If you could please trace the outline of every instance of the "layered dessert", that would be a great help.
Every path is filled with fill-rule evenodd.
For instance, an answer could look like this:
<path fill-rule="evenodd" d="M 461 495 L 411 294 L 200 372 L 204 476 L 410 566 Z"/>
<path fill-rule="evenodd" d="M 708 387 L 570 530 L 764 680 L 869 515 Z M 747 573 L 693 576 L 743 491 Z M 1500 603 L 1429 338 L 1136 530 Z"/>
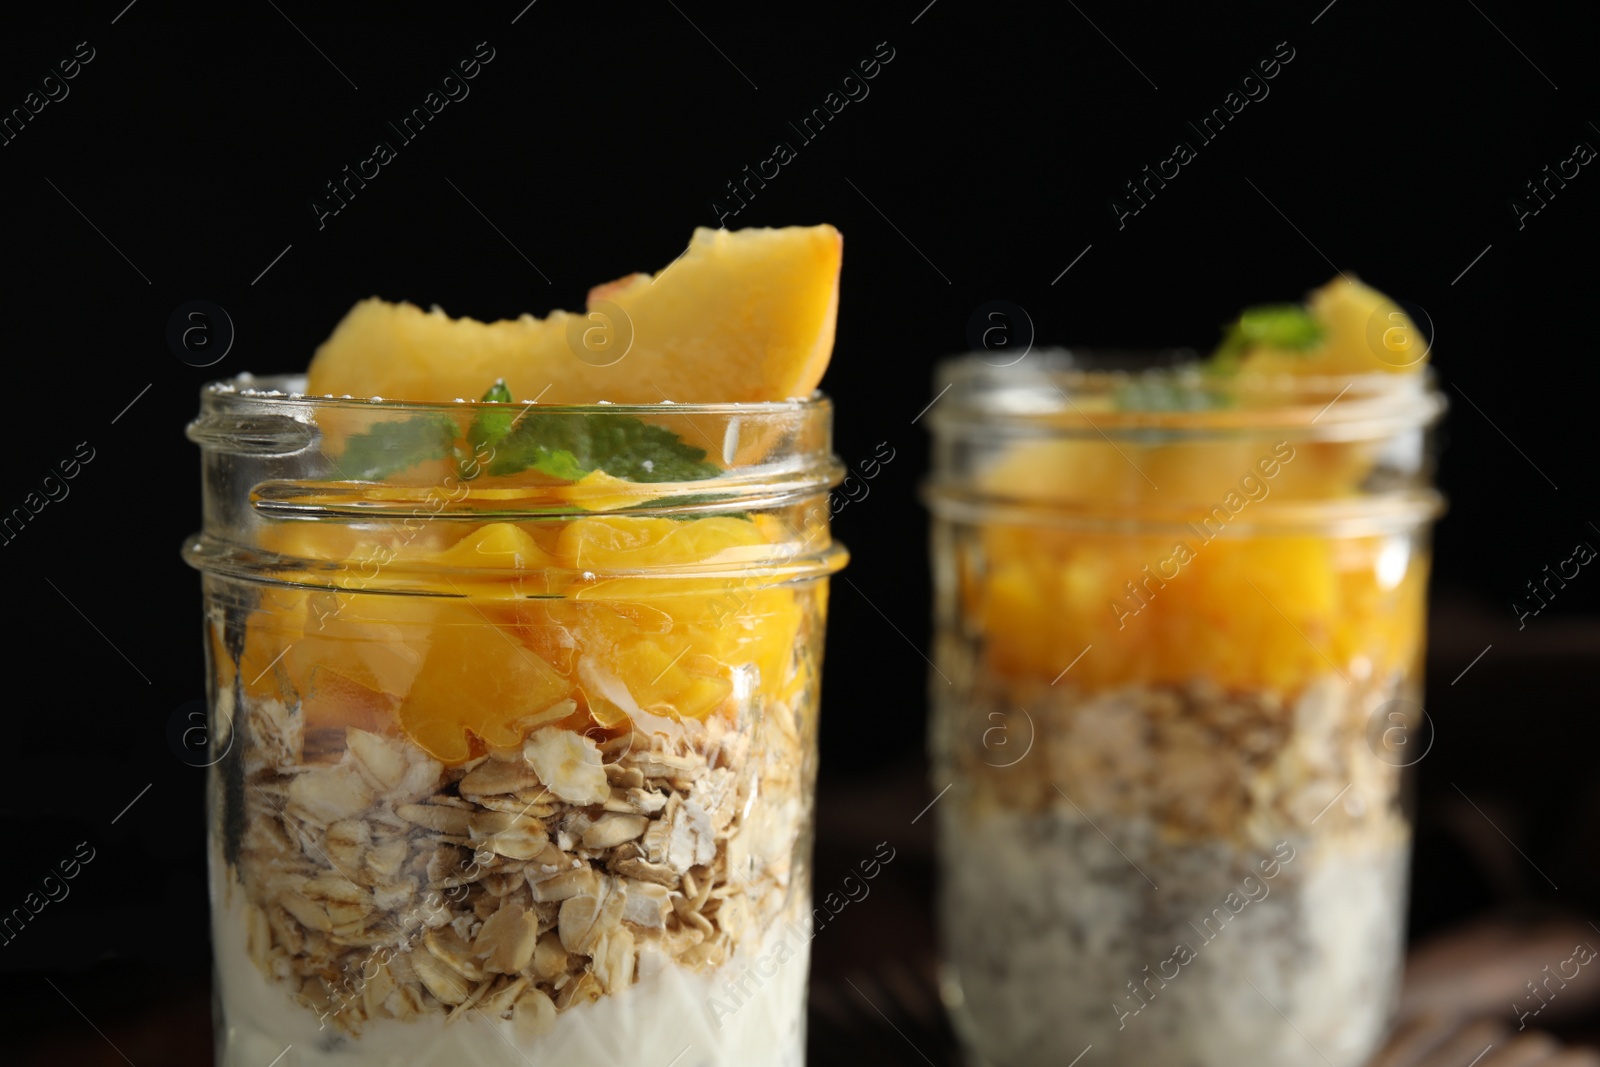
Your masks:
<path fill-rule="evenodd" d="M 212 898 L 219 995 L 219 1062 L 226 1065 L 732 1064 L 801 1064 L 808 946 L 810 829 L 826 576 L 844 561 L 828 537 L 826 491 L 840 473 L 827 448 L 827 405 L 811 395 L 831 351 L 841 241 L 832 227 L 700 233 L 670 269 L 595 289 L 588 314 L 483 324 L 374 300 L 358 305 L 319 351 L 304 382 L 288 390 L 248 379 L 213 387 L 192 433 L 208 450 L 208 527 L 189 555 L 206 573 L 214 717 Z M 314 431 L 290 459 L 252 460 L 299 425 Z M 240 478 L 252 461 L 278 477 Z"/>
<path fill-rule="evenodd" d="M 1410 831 L 1404 805 L 1403 770 L 1427 744 L 1419 697 L 1427 564 L 1425 522 L 1435 513 L 1422 434 L 1440 408 L 1425 384 L 1423 342 L 1400 309 L 1374 290 L 1340 277 L 1299 304 L 1247 310 L 1210 360 L 1136 374 L 1060 366 L 979 373 L 934 426 L 940 449 L 933 486 L 938 627 L 932 742 L 940 844 L 945 993 L 970 1052 L 995 1067 L 1068 1064 L 1092 1045 L 1097 1062 L 1175 1067 L 1364 1063 L 1396 1005 Z"/>

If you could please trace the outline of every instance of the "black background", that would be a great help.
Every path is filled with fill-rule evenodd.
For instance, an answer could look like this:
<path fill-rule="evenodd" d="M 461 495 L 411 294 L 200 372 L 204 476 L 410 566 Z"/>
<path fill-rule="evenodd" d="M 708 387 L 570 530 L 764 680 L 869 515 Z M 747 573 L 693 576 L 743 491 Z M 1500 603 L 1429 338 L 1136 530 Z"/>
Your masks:
<path fill-rule="evenodd" d="M 960 0 L 736 6 L 685 0 L 615 4 L 386 5 L 335 14 L 295 0 L 218 5 L 116 0 L 6 14 L 0 37 L 0 109 L 10 110 L 84 40 L 95 56 L 0 154 L 0 255 L 9 291 L 7 462 L 0 466 L 0 512 L 16 506 L 83 440 L 96 452 L 63 500 L 50 504 L 0 552 L 10 613 L 0 909 L 8 911 L 82 840 L 97 858 L 0 956 L 6 1033 L 82 1024 L 44 980 L 92 1000 L 110 974 L 146 996 L 203 982 L 207 965 L 200 772 L 180 764 L 167 743 L 168 717 L 202 692 L 198 581 L 177 553 L 198 522 L 197 452 L 182 436 L 202 382 L 241 371 L 296 371 L 353 301 L 374 294 L 486 319 L 579 306 L 590 284 L 671 262 L 695 226 L 716 226 L 724 185 L 788 140 L 798 153 L 728 226 L 832 222 L 847 236 L 837 349 L 823 386 L 837 401 L 837 452 L 853 463 L 887 442 L 896 458 L 835 523 L 855 559 L 833 596 L 824 713 L 824 804 L 888 769 L 914 776 L 922 745 L 928 605 L 925 517 L 915 495 L 928 447 L 915 418 L 937 391 L 932 361 L 966 347 L 972 312 L 994 298 L 1024 307 L 1042 344 L 1208 347 L 1241 304 L 1296 297 L 1342 268 L 1427 311 L 1450 411 L 1440 476 L 1452 509 L 1438 530 L 1429 708 L 1438 743 L 1419 769 L 1422 811 L 1414 928 L 1425 933 L 1481 909 L 1531 900 L 1578 915 L 1600 915 L 1595 705 L 1600 579 L 1586 570 L 1520 632 L 1509 603 L 1581 539 L 1600 546 L 1594 455 L 1594 255 L 1600 176 L 1588 165 L 1520 228 L 1510 201 L 1581 140 L 1600 147 L 1592 26 L 1569 7 L 1486 0 L 1400 6 L 1364 0 L 1208 5 L 1027 4 Z M 310 202 L 484 40 L 495 57 L 417 139 L 320 229 Z M 1282 41 L 1294 57 L 1213 143 L 1121 228 L 1109 203 L 1226 94 Z M 184 365 L 164 341 L 169 315 L 192 298 L 222 305 L 237 333 L 227 358 L 204 371 Z M 802 145 L 791 128 L 883 41 L 894 57 L 814 141 Z M 1475 854 L 1450 827 L 1473 816 L 1456 795 L 1470 797 L 1529 862 Z M 111 1017 L 139 1002 L 98 998 Z"/>

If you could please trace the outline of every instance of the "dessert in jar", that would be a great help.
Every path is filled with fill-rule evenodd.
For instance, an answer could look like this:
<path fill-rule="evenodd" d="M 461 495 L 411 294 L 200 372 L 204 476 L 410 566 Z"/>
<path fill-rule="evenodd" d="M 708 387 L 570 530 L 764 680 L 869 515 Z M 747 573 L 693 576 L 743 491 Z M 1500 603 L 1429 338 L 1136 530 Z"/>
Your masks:
<path fill-rule="evenodd" d="M 1341 276 L 1299 304 L 1248 309 L 1208 361 L 1059 354 L 998 369 L 974 358 L 945 365 L 938 380 L 955 385 L 930 414 L 936 454 L 926 496 L 933 510 L 937 672 L 931 677 L 933 789 L 950 789 L 937 805 L 945 998 L 975 1061 L 1002 1067 L 1067 1064 L 1092 1046 L 1095 1063 L 1204 1067 L 1309 1064 L 1357 1067 L 1377 1046 L 1397 998 L 1410 837 L 1404 769 L 1423 755 L 1431 736 L 1420 702 L 1429 528 L 1441 505 L 1432 487 L 1429 430 L 1445 406 L 1425 365 L 1426 345 L 1402 310 L 1377 291 Z"/>
<path fill-rule="evenodd" d="M 221 1065 L 796 1065 L 803 1062 L 817 710 L 828 577 L 845 562 L 829 535 L 827 494 L 843 473 L 831 452 L 831 404 L 814 390 L 831 354 L 842 240 L 825 227 L 697 233 L 684 255 L 656 278 L 639 274 L 591 292 L 588 313 L 484 324 L 375 300 L 356 305 L 300 378 L 241 378 L 208 387 L 190 435 L 204 450 L 205 527 L 185 551 L 203 573 L 212 700 L 211 875 Z"/>

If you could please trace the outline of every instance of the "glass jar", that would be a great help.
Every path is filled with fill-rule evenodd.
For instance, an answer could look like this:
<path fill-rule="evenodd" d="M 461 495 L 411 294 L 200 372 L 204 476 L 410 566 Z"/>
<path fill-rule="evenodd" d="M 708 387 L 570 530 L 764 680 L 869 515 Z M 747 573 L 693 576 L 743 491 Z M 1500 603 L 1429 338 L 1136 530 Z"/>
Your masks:
<path fill-rule="evenodd" d="M 301 397 L 302 379 L 242 379 L 209 386 L 188 436 L 203 448 L 204 529 L 185 549 L 203 575 L 213 747 L 209 802 L 219 1065 L 346 1065 L 797 1065 L 803 1062 L 817 708 L 828 578 L 847 558 L 829 536 L 827 494 L 843 473 L 831 450 L 831 404 L 824 398 L 773 404 L 567 407 L 406 403 Z"/>
<path fill-rule="evenodd" d="M 1420 701 L 1429 530 L 1443 503 L 1432 487 L 1431 430 L 1445 405 L 1428 372 L 1334 378 L 1225 378 L 1180 365 L 1115 371 L 1136 361 L 1059 354 L 1004 369 L 971 358 L 944 365 L 937 380 L 953 387 L 931 413 L 935 465 L 925 493 L 933 514 L 936 649 L 930 739 L 939 836 L 943 992 L 975 1061 L 1000 1067 L 1064 1066 L 1093 1046 L 1094 1063 L 1178 1067 L 1357 1067 L 1376 1049 L 1397 999 L 1411 834 L 1406 770 L 1432 741 Z"/>

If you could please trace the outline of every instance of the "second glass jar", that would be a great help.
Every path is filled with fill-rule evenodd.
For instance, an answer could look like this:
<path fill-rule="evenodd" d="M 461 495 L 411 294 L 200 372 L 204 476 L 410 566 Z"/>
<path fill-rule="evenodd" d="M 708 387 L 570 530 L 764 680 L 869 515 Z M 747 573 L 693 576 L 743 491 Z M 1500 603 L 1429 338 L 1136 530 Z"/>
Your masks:
<path fill-rule="evenodd" d="M 927 495 L 933 514 L 937 672 L 931 677 L 933 788 L 952 787 L 938 807 L 945 996 L 969 1053 L 995 1067 L 1061 1066 L 1093 1046 L 1098 1063 L 1208 1067 L 1363 1064 L 1381 1039 L 1399 989 L 1410 835 L 1405 771 L 1430 741 L 1420 702 L 1429 526 L 1441 507 L 1431 482 L 1429 430 L 1444 406 L 1428 375 L 1373 375 L 1353 380 L 1218 381 L 1181 368 L 1134 374 L 1096 370 L 1093 360 L 1061 356 L 1002 370 L 973 359 L 945 365 L 938 380 L 955 386 L 934 412 L 935 464 Z"/>

